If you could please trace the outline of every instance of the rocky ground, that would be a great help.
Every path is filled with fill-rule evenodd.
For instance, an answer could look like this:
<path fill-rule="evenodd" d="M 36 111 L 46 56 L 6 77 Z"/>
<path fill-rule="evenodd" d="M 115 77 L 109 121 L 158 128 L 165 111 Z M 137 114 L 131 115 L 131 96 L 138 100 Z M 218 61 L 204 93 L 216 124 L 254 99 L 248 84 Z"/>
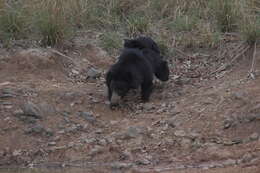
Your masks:
<path fill-rule="evenodd" d="M 140 102 L 138 91 L 132 91 L 118 109 L 110 110 L 106 98 L 106 88 L 104 82 L 104 73 L 116 59 L 95 45 L 95 38 L 92 33 L 84 33 L 59 48 L 40 48 L 31 43 L 15 42 L 11 49 L 0 48 L 0 167 L 7 167 L 22 166 L 29 167 L 81 167 L 90 169 L 94 172 L 100 172 L 110 170 L 117 172 L 199 172 L 206 169 L 206 172 L 238 172 L 243 168 L 257 172 L 260 161 L 260 80 L 257 71 L 248 77 L 251 66 L 254 49 L 249 49 L 247 45 L 234 41 L 226 42 L 225 46 L 212 50 L 199 49 L 183 51 L 176 50 L 176 56 L 169 58 L 171 73 L 170 81 L 163 83 L 155 81 L 155 89 L 149 103 L 144 104 Z M 259 46 L 256 50 L 255 70 L 260 67 L 260 51 Z"/>

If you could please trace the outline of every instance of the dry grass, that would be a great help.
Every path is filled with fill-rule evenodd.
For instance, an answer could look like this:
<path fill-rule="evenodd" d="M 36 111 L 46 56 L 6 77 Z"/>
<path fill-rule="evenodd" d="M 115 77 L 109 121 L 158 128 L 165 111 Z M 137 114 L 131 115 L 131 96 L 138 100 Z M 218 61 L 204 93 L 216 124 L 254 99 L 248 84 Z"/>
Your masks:
<path fill-rule="evenodd" d="M 161 42 L 167 53 L 171 52 L 168 48 L 172 46 L 197 47 L 215 47 L 221 39 L 221 35 L 227 32 L 239 32 L 247 42 L 254 42 L 259 39 L 260 33 L 260 4 L 258 0 L 250 0 L 246 1 L 240 0 L 196 0 L 192 1 L 188 0 L 146 0 L 142 1 L 134 0 L 47 0 L 43 1 L 39 0 L 24 0 L 10 1 L 0 0 L 0 34 L 1 38 L 10 39 L 18 39 L 22 37 L 26 37 L 30 39 L 38 39 L 46 46 L 52 46 L 73 35 L 73 32 L 80 29 L 90 29 L 104 33 L 100 43 L 109 49 L 110 45 L 115 49 L 119 49 L 118 44 L 118 37 L 111 37 L 111 35 L 119 35 L 125 37 L 132 37 L 143 34 L 151 36 Z"/>

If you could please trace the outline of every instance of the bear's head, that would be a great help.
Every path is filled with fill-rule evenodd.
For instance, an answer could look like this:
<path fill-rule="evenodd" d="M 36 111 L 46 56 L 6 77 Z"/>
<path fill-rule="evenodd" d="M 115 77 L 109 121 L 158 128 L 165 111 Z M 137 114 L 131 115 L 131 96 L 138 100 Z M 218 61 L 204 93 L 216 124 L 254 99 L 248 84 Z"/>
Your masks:
<path fill-rule="evenodd" d="M 168 62 L 164 60 L 162 60 L 158 65 L 155 72 L 156 77 L 162 81 L 168 81 L 169 79 L 169 71 Z"/>
<path fill-rule="evenodd" d="M 141 42 L 137 40 L 134 40 L 124 39 L 124 47 L 127 48 L 132 48 L 143 49 L 147 47 Z"/>
<path fill-rule="evenodd" d="M 126 95 L 130 88 L 128 82 L 126 81 L 122 81 L 112 80 L 110 85 L 110 89 L 118 95 L 118 96 L 123 97 Z"/>

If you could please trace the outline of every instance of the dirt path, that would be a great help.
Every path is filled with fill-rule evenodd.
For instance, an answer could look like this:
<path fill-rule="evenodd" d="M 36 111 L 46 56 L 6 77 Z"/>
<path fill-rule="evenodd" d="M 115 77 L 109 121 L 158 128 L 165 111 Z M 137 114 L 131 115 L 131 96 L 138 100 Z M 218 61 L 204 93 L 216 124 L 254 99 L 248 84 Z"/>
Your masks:
<path fill-rule="evenodd" d="M 134 92 L 130 94 L 120 108 L 111 111 L 106 103 L 106 98 L 104 82 L 104 72 L 114 60 L 99 49 L 89 45 L 84 49 L 73 51 L 65 56 L 50 49 L 33 49 L 18 51 L 11 53 L 5 52 L 0 59 L 0 114 L 2 118 L 0 125 L 0 166 L 4 167 L 18 165 L 35 167 L 43 165 L 83 166 L 87 164 L 96 168 L 105 166 L 109 169 L 149 172 L 149 171 L 166 172 L 170 169 L 180 173 L 205 172 L 209 173 L 222 172 L 258 172 L 256 167 L 260 162 L 260 142 L 259 138 L 260 130 L 260 80 L 257 75 L 255 80 L 246 78 L 252 62 L 249 55 L 238 60 L 235 66 L 220 73 L 216 77 L 202 80 L 198 77 L 183 75 L 177 70 L 190 71 L 185 65 L 190 64 L 192 69 L 199 62 L 188 59 L 171 66 L 172 73 L 170 81 L 163 84 L 157 82 L 155 90 L 149 103 L 145 104 L 140 103 L 139 95 Z M 256 68 L 260 68 L 260 50 L 257 54 Z M 253 167 L 243 169 L 241 167 Z"/>

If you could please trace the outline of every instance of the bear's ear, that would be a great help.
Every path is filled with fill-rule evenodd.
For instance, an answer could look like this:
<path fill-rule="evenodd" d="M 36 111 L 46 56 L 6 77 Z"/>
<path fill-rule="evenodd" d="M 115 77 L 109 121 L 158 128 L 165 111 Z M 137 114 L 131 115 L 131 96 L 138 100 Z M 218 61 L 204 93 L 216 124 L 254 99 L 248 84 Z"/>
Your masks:
<path fill-rule="evenodd" d="M 124 39 L 124 42 L 126 43 L 132 40 L 128 39 Z"/>
<path fill-rule="evenodd" d="M 132 41 L 130 39 L 124 39 L 124 45 L 125 47 Z"/>

